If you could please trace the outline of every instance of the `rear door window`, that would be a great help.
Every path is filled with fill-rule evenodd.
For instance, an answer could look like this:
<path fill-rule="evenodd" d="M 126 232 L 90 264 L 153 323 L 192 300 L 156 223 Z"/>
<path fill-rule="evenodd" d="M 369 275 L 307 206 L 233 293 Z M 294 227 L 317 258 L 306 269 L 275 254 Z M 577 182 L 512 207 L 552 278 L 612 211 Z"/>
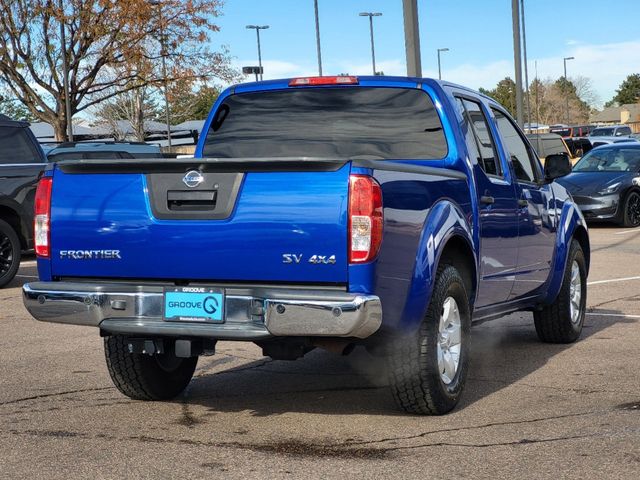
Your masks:
<path fill-rule="evenodd" d="M 465 123 L 465 136 L 470 155 L 474 156 L 482 169 L 487 175 L 503 177 L 503 173 L 489 129 L 488 123 L 479 103 L 466 99 L 456 97 L 457 105 Z"/>
<path fill-rule="evenodd" d="M 42 163 L 42 159 L 37 147 L 28 135 L 25 129 L 21 127 L 0 127 L 0 164 L 25 164 Z"/>
<path fill-rule="evenodd" d="M 303 88 L 238 94 L 227 97 L 216 112 L 205 140 L 203 155 L 209 157 L 229 158 L 310 157 L 392 159 L 440 159 L 446 157 L 448 150 L 446 140 L 438 113 L 430 96 L 424 90 L 403 88 L 330 87 L 326 88 Z"/>

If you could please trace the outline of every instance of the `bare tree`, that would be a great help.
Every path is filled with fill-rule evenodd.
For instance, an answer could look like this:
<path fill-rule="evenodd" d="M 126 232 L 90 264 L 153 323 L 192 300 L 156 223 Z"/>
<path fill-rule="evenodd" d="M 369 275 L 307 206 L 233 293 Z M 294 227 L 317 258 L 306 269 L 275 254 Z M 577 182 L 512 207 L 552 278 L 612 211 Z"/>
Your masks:
<path fill-rule="evenodd" d="M 145 86 L 127 91 L 103 102 L 95 109 L 96 124 L 108 128 L 112 133 L 116 140 L 126 140 L 129 132 L 133 132 L 135 139 L 139 141 L 144 141 L 146 135 L 145 126 L 145 122 L 155 119 L 158 113 L 157 107 L 150 94 L 150 87 Z"/>
<path fill-rule="evenodd" d="M 57 0 L 0 0 L 0 78 L 6 82 L 13 95 L 28 108 L 32 115 L 52 125 L 57 139 L 66 140 L 66 117 L 62 74 L 62 51 L 67 55 L 69 69 L 69 101 L 72 115 L 98 104 L 121 93 L 148 85 L 159 85 L 165 80 L 158 66 L 162 57 L 167 61 L 169 81 L 185 78 L 205 78 L 218 77 L 226 80 L 234 75 L 226 50 L 219 52 L 211 51 L 208 46 L 211 35 L 219 30 L 214 20 L 220 14 L 221 0 L 165 0 L 158 2 L 147 0 L 66 0 L 62 10 Z M 65 27 L 66 45 L 60 43 L 60 22 Z"/>

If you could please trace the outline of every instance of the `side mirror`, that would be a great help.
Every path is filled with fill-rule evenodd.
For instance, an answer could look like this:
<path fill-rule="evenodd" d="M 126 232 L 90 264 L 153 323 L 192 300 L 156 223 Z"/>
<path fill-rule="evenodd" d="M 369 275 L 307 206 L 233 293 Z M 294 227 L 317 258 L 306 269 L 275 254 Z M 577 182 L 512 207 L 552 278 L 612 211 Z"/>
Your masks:
<path fill-rule="evenodd" d="M 563 153 L 549 155 L 545 158 L 544 171 L 545 182 L 550 183 L 557 178 L 567 175 L 571 172 L 572 167 L 568 154 Z"/>

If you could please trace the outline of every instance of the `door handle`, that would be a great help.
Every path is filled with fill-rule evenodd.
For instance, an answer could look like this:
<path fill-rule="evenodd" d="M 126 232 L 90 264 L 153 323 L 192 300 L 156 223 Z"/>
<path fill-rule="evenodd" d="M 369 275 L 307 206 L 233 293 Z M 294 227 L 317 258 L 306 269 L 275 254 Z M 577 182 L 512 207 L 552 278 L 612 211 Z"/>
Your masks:
<path fill-rule="evenodd" d="M 519 199 L 518 202 L 518 206 L 523 207 L 528 207 L 528 201 L 525 199 Z"/>
<path fill-rule="evenodd" d="M 484 204 L 488 204 L 488 205 L 496 203 L 495 202 L 495 200 L 493 196 L 481 196 L 480 199 L 480 203 Z"/>

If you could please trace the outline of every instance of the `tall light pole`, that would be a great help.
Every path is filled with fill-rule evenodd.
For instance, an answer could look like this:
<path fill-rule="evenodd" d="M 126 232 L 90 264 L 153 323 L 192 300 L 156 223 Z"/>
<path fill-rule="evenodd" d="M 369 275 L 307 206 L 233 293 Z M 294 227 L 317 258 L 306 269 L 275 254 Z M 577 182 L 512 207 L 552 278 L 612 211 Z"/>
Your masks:
<path fill-rule="evenodd" d="M 66 45 L 64 11 L 63 0 L 59 0 L 60 16 L 60 42 L 63 66 L 63 86 L 65 102 L 65 114 L 67 122 L 67 136 L 69 142 L 73 142 L 73 129 L 71 111 L 71 107 L 69 85 L 69 72 Z"/>
<path fill-rule="evenodd" d="M 376 75 L 375 52 L 374 42 L 373 25 L 373 17 L 382 16 L 382 13 L 378 12 L 361 12 L 358 16 L 368 17 L 370 25 L 370 33 L 371 49 L 372 59 L 373 75 Z"/>
<path fill-rule="evenodd" d="M 323 76 L 322 69 L 322 62 L 321 53 L 320 36 L 319 21 L 318 4 L 318 0 L 314 0 L 315 21 L 316 33 L 316 46 L 317 50 L 318 68 L 319 76 Z"/>
<path fill-rule="evenodd" d="M 168 92 L 168 84 L 166 60 L 167 51 L 166 44 L 166 40 L 164 30 L 164 22 L 162 12 L 162 2 L 159 0 L 149 0 L 149 5 L 157 6 L 158 12 L 160 35 L 160 39 L 162 70 L 165 107 L 165 117 L 167 137 L 167 145 L 170 149 L 172 147 L 171 134 L 171 123 Z"/>
<path fill-rule="evenodd" d="M 449 48 L 441 48 L 437 49 L 438 69 L 438 75 L 440 81 L 441 79 L 441 52 L 445 52 L 449 51 Z"/>
<path fill-rule="evenodd" d="M 258 60 L 260 72 L 260 80 L 263 81 L 263 70 L 261 56 L 260 30 L 264 30 L 269 28 L 269 25 L 260 26 L 256 25 L 247 25 L 246 28 L 249 29 L 255 29 L 256 31 L 257 38 Z"/>
<path fill-rule="evenodd" d="M 575 57 L 565 57 L 563 58 L 564 68 L 565 91 L 566 111 L 566 124 L 569 125 L 569 94 L 568 83 L 569 81 L 567 77 L 567 61 L 575 59 Z"/>

